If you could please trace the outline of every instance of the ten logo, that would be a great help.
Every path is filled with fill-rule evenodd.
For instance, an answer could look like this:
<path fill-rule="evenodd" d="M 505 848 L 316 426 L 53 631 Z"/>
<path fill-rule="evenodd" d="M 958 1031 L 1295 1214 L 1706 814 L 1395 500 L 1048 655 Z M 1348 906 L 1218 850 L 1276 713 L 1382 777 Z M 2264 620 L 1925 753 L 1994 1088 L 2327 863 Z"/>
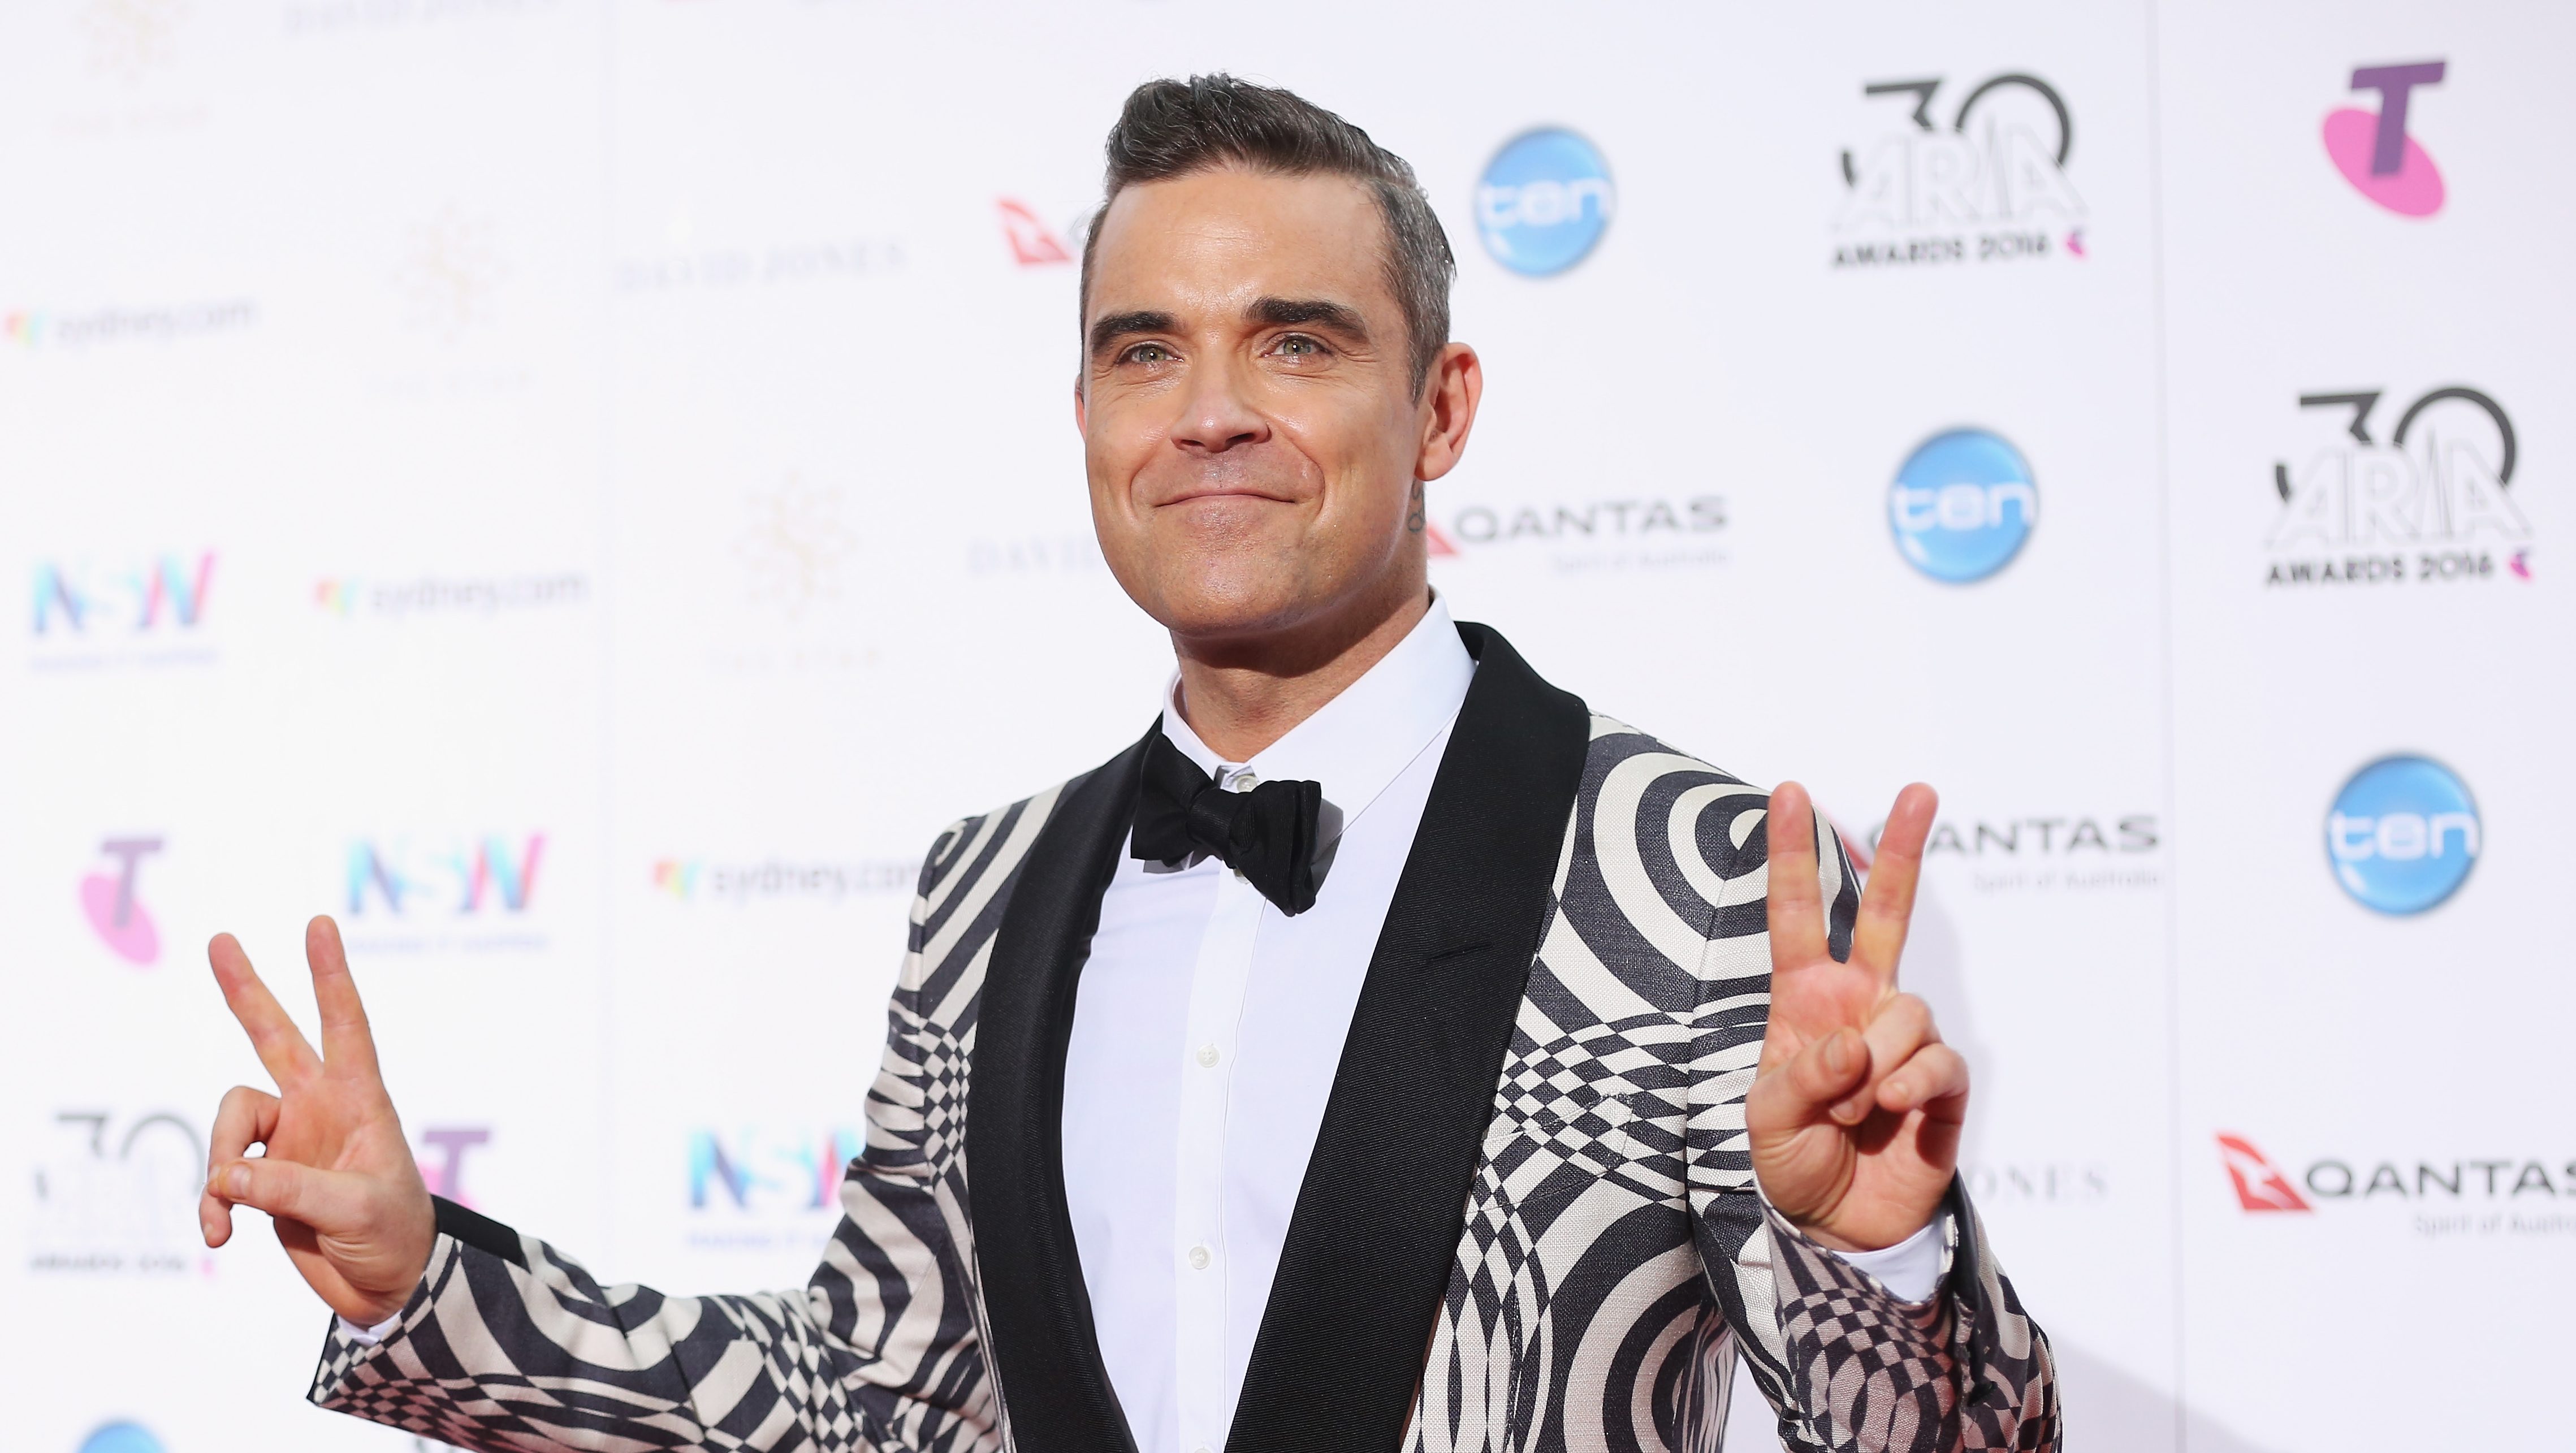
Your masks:
<path fill-rule="evenodd" d="M 1598 244 L 1615 211 L 1615 189 L 1600 151 L 1584 138 L 1564 129 L 1547 128 L 1527 132 L 1507 143 L 1488 164 L 1476 193 L 1475 206 L 1479 234 L 1488 253 L 1503 266 L 1529 277 L 1550 276 L 1574 267 Z"/>
<path fill-rule="evenodd" d="M 2462 779 L 2448 768 L 2422 756 L 2398 755 L 2377 760 L 2358 771 L 2338 793 L 2327 820 L 2327 851 L 2337 880 L 2356 901 L 2383 914 L 2402 915 L 2425 911 L 2448 899 L 2464 882 L 2481 851 L 2481 819 Z"/>
<path fill-rule="evenodd" d="M 2222 1133 L 2216 1136 L 2224 1165 L 2243 1209 L 2249 1212 L 2307 1212 L 2312 1208 L 2276 1167 L 2249 1141 L 2240 1136 Z"/>
<path fill-rule="evenodd" d="M 90 1433 L 80 1445 L 79 1453 L 165 1453 L 164 1446 L 156 1436 L 140 1424 L 127 1421 L 120 1421 L 101 1426 Z"/>
<path fill-rule="evenodd" d="M 162 851 L 164 841 L 156 837 L 109 838 L 100 844 L 100 854 L 117 862 L 114 872 L 89 874 L 80 881 L 79 896 L 86 918 L 101 941 L 120 957 L 137 966 L 156 963 L 160 945 L 155 921 L 137 896 L 137 881 L 143 857 Z"/>
<path fill-rule="evenodd" d="M 2352 91 L 2377 91 L 2381 99 L 2377 113 L 2347 106 L 2330 112 L 2323 123 L 2323 140 L 2328 156 L 2347 181 L 2366 198 L 2385 209 L 2406 217 L 2430 217 L 2439 211 L 2447 197 L 2444 182 L 2429 153 L 2409 135 L 2407 125 L 2413 88 L 2440 84 L 2446 75 L 2446 62 L 2433 61 L 2358 68 L 2350 75 Z"/>
<path fill-rule="evenodd" d="M 1900 468 L 1889 492 L 1890 521 L 1898 548 L 1916 568 L 1932 578 L 1949 583 L 1972 583 L 1998 572 L 2018 553 L 2034 527 L 2038 512 L 2035 481 L 2026 460 L 2010 442 L 1990 431 L 1970 428 L 1947 431 L 1921 444 Z"/>
<path fill-rule="evenodd" d="M 2287 462 L 2275 462 L 2272 480 L 2284 506 L 2269 543 L 2277 552 L 2301 545 L 2382 552 L 2345 560 L 2284 560 L 2271 565 L 2269 584 L 2405 580 L 2409 547 L 2470 546 L 2485 536 L 2510 547 L 2528 543 L 2532 530 L 2506 492 L 2515 475 L 2519 448 L 2511 420 L 2494 398 L 2474 388 L 2452 385 L 2430 389 L 2405 406 L 2385 443 L 2373 438 L 2370 421 L 2383 390 L 2301 395 L 2302 409 L 2350 409 L 2350 420 L 2341 432 L 2350 439 L 2320 450 L 2295 479 Z M 2494 558 L 2471 550 L 2422 550 L 2414 560 L 2417 579 L 2494 577 Z M 2517 549 L 2506 562 L 2515 576 L 2530 577 L 2525 553 Z"/>
<path fill-rule="evenodd" d="M 1970 259 L 1970 228 L 1988 229 L 1973 237 L 1976 261 L 2039 257 L 2052 252 L 2052 226 L 2070 225 L 2062 245 L 2074 258 L 2085 256 L 2081 227 L 2086 208 L 2065 173 L 2072 143 L 2072 117 L 2062 97 L 2044 79 L 2010 72 L 1985 79 L 1962 97 L 1947 131 L 1936 126 L 1931 109 L 1943 78 L 1870 83 L 1862 87 L 1864 98 L 1911 97 L 1910 128 L 1898 126 L 1860 153 L 1845 147 L 1839 161 L 1847 190 L 1834 228 L 1839 233 L 1894 232 L 1893 241 L 1853 241 L 1837 248 L 1835 266 L 1960 262 Z"/>

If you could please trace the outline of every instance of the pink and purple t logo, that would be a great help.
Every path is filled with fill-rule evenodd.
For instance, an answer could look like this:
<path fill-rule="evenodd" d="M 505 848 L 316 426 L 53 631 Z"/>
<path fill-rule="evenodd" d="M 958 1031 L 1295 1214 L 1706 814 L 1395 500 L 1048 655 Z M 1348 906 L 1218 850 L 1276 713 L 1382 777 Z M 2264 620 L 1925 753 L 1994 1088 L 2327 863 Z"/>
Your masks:
<path fill-rule="evenodd" d="M 160 943 L 154 919 L 137 897 L 137 881 L 143 857 L 162 851 L 163 840 L 156 837 L 109 838 L 101 843 L 99 852 L 117 865 L 110 871 L 87 874 L 79 883 L 79 896 L 86 918 L 101 941 L 126 962 L 145 967 L 157 961 Z"/>
<path fill-rule="evenodd" d="M 2353 107 L 2337 108 L 2324 119 L 2323 138 L 2327 154 L 2347 181 L 2366 198 L 2385 209 L 2412 218 L 2430 217 L 2440 210 L 2446 198 L 2444 182 L 2429 153 L 2407 133 L 2410 94 L 2416 87 L 2437 85 L 2444 79 L 2447 63 L 2437 60 L 2357 68 L 2351 75 L 2351 90 L 2379 92 L 2381 103 L 2376 113 Z"/>

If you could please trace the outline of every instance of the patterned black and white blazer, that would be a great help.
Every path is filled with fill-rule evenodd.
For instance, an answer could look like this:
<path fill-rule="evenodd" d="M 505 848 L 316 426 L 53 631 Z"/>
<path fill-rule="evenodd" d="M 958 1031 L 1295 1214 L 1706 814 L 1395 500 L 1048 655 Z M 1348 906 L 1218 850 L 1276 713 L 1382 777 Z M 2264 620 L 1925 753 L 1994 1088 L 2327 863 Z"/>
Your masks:
<path fill-rule="evenodd" d="M 1367 974 L 1242 1388 L 1228 1453 L 1718 1449 L 1739 1347 L 1793 1449 L 2055 1449 L 2060 1417 L 2050 1354 L 1955 1188 L 1940 1292 L 1912 1305 L 1802 1237 L 1759 1197 L 1742 1120 L 1767 1016 L 1764 794 L 1549 687 L 1490 629 L 1460 626 L 1478 665 Z M 549 1245 L 444 1202 L 431 1265 L 394 1329 L 373 1346 L 332 1331 L 310 1396 L 317 1404 L 472 1448 L 1117 1452 L 1135 1448 L 1101 1364 L 1065 1201 L 1058 1125 L 1075 986 L 1132 813 L 1142 742 L 1088 775 L 945 831 L 923 870 L 864 1153 L 847 1168 L 841 1221 L 803 1293 L 691 1297 L 606 1285 Z M 1836 953 L 1846 952 L 1858 894 L 1839 852 L 1821 854 Z"/>

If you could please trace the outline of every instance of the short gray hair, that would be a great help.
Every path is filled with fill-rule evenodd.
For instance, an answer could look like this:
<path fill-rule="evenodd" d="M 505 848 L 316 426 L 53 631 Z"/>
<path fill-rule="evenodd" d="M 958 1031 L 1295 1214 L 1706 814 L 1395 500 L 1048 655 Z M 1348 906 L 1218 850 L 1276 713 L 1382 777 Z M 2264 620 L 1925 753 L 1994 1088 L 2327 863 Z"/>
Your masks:
<path fill-rule="evenodd" d="M 1082 256 L 1079 306 L 1086 310 L 1101 216 L 1126 186 L 1234 165 L 1291 176 L 1326 174 L 1348 177 L 1367 186 L 1378 205 L 1389 239 L 1385 276 L 1407 326 L 1413 391 L 1418 398 L 1441 348 L 1449 341 L 1451 284 L 1456 263 L 1445 234 L 1410 166 L 1346 120 L 1290 92 L 1215 74 L 1146 82 L 1131 93 L 1107 138 L 1104 198 L 1086 237 Z"/>

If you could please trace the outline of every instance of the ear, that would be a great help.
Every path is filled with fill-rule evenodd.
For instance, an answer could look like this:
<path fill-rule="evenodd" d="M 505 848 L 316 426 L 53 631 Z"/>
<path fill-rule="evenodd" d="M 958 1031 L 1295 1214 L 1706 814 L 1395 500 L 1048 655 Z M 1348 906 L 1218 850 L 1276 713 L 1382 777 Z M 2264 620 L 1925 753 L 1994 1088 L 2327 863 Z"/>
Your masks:
<path fill-rule="evenodd" d="M 1482 380 L 1481 360 L 1470 345 L 1454 342 L 1444 345 L 1426 378 L 1421 409 L 1422 431 L 1415 469 L 1416 479 L 1434 481 L 1449 472 L 1462 456 L 1481 400 Z"/>
<path fill-rule="evenodd" d="M 1084 378 L 1078 370 L 1073 387 L 1075 419 L 1078 433 L 1087 436 L 1087 400 Z"/>

